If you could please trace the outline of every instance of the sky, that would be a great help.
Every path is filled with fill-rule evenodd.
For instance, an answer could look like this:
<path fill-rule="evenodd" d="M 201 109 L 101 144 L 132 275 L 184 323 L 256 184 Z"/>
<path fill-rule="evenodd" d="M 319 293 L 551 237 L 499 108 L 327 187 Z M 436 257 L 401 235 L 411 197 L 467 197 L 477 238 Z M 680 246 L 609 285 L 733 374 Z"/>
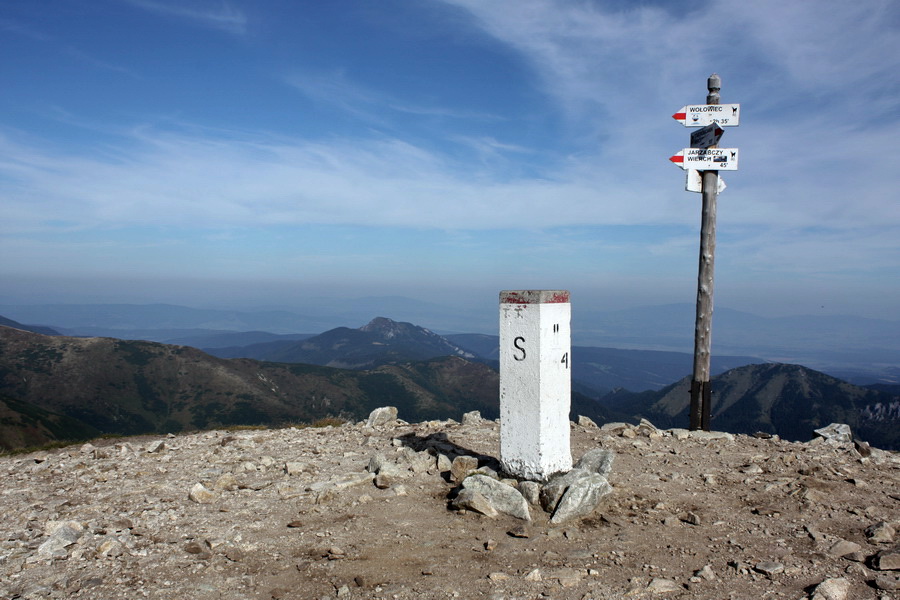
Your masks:
<path fill-rule="evenodd" d="M 705 103 L 707 77 L 720 74 L 722 103 L 741 103 L 741 126 L 726 128 L 720 146 L 740 149 L 739 170 L 720 173 L 728 186 L 718 198 L 715 303 L 761 315 L 846 314 L 900 320 L 900 4 L 893 0 L 708 2 L 552 0 L 4 0 L 0 13 L 0 303 L 159 302 L 212 307 L 293 306 L 301 309 L 304 297 L 404 296 L 448 304 L 494 305 L 503 289 L 565 289 L 597 310 L 696 301 L 701 194 L 685 191 L 685 173 L 667 158 L 688 145 L 690 130 L 671 118 L 682 105 Z"/>

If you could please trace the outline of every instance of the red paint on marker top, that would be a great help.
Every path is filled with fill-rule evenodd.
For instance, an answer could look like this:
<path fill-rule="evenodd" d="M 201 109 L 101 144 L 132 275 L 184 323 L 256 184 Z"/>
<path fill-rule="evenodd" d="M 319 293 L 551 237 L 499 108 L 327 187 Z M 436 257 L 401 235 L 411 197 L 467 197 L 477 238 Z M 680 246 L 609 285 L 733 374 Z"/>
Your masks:
<path fill-rule="evenodd" d="M 504 291 L 500 293 L 500 303 L 505 304 L 530 304 L 553 303 L 570 303 L 570 293 L 566 290 L 519 290 L 517 291 Z"/>

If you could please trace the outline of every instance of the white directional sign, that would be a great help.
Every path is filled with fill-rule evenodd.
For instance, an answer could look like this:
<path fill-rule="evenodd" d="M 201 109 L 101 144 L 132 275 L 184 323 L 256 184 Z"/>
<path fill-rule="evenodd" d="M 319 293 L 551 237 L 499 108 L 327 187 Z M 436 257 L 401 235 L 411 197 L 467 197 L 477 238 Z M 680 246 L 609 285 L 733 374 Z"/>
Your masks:
<path fill-rule="evenodd" d="M 686 169 L 686 181 L 685 190 L 691 192 L 702 193 L 702 176 L 701 172 L 695 169 Z M 720 194 L 727 188 L 724 178 L 721 176 L 717 176 L 717 193 Z"/>
<path fill-rule="evenodd" d="M 672 115 L 674 119 L 679 121 L 684 125 L 689 127 L 709 125 L 715 123 L 723 127 L 728 126 L 739 126 L 740 104 L 717 104 L 715 105 L 689 105 L 681 107 L 678 112 Z"/>
<path fill-rule="evenodd" d="M 699 148 L 704 149 L 718 144 L 724 131 L 718 124 L 712 124 L 696 130 L 692 132 L 690 137 L 691 141 L 691 148 Z"/>
<path fill-rule="evenodd" d="M 709 170 L 738 170 L 738 156 L 739 150 L 735 148 L 712 148 L 708 149 L 686 148 L 673 155 L 669 160 L 684 169 L 694 169 L 702 171 Z"/>

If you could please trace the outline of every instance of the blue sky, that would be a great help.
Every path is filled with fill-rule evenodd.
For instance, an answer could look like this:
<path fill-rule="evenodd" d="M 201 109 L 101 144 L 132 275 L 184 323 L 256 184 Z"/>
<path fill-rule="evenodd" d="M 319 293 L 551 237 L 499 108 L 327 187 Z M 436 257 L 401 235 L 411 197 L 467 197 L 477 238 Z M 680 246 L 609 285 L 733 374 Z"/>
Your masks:
<path fill-rule="evenodd" d="M 709 74 L 722 76 L 722 102 L 742 104 L 741 127 L 726 129 L 721 145 L 741 149 L 740 171 L 723 173 L 728 186 L 719 199 L 715 304 L 766 315 L 839 313 L 898 319 L 900 285 L 900 5 L 892 0 L 838 1 L 673 2 L 561 0 L 268 0 L 10 0 L 0 5 L 0 302 L 169 302 L 199 306 L 302 305 L 302 297 L 393 295 L 491 306 L 501 289 L 564 288 L 596 309 L 695 301 L 701 195 L 684 191 L 684 173 L 666 159 L 689 143 L 689 132 L 670 116 L 684 104 L 704 104 Z"/>

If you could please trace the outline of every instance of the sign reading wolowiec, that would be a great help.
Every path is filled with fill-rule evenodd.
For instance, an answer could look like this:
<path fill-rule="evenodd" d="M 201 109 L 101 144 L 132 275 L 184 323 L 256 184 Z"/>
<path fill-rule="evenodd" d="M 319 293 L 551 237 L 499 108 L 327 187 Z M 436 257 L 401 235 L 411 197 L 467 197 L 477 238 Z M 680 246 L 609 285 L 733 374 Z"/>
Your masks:
<path fill-rule="evenodd" d="M 710 148 L 706 149 L 696 148 L 685 148 L 668 159 L 683 169 L 695 169 L 700 171 L 717 170 L 738 170 L 738 160 L 739 150 L 735 148 Z"/>
<path fill-rule="evenodd" d="M 672 117 L 688 127 L 703 126 L 714 124 L 724 127 L 731 126 L 738 126 L 740 117 L 740 104 L 718 104 L 708 105 L 689 105 L 681 107 Z"/>

